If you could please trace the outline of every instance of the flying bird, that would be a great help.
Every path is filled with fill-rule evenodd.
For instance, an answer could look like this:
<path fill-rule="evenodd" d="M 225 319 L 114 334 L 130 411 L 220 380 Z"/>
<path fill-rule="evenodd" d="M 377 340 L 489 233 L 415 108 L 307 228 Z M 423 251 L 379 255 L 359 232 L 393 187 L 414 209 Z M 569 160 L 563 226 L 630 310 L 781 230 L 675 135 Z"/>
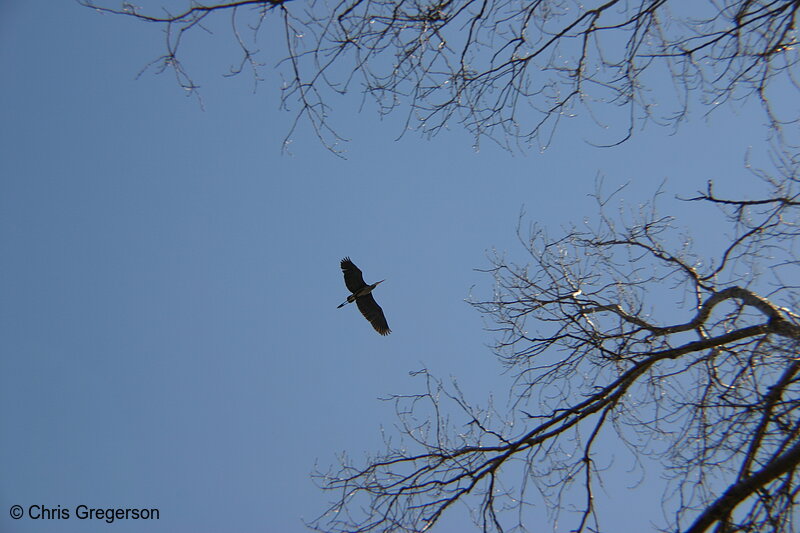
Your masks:
<path fill-rule="evenodd" d="M 385 280 L 382 280 L 370 285 L 365 283 L 361 270 L 351 261 L 349 257 L 345 257 L 341 262 L 341 268 L 343 272 L 345 285 L 352 294 L 347 297 L 346 301 L 336 308 L 340 308 L 347 304 L 355 301 L 362 314 L 372 325 L 377 332 L 382 335 L 387 335 L 391 333 L 382 309 L 376 302 L 371 293 L 377 286 Z"/>

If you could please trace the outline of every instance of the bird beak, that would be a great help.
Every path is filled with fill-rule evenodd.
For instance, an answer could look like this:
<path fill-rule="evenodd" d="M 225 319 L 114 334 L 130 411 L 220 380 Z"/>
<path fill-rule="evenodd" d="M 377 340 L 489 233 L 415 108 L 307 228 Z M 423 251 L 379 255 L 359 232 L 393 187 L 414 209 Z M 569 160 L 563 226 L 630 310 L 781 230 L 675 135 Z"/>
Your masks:
<path fill-rule="evenodd" d="M 380 281 L 376 283 L 376 286 L 381 283 L 387 280 L 385 280 L 384 278 L 384 280 L 380 280 Z"/>

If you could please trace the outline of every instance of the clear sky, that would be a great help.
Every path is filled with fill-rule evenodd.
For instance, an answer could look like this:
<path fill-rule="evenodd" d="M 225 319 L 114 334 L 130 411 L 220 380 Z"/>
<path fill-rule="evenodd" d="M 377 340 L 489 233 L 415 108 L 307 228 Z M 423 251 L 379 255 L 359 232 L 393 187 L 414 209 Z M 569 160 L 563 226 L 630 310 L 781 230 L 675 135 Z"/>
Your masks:
<path fill-rule="evenodd" d="M 333 464 L 343 450 L 356 460 L 381 449 L 381 429 L 394 433 L 393 406 L 377 398 L 423 389 L 408 372 L 426 367 L 442 378 L 454 377 L 477 404 L 493 394 L 503 402 L 508 379 L 488 348 L 494 339 L 465 297 L 491 294 L 492 278 L 473 269 L 489 266 L 485 255 L 494 248 L 523 263 L 525 254 L 515 235 L 518 219 L 545 225 L 553 235 L 569 221 L 579 222 L 595 213 L 590 197 L 597 175 L 605 176 L 609 188 L 630 181 L 623 199 L 635 207 L 667 179 L 664 210 L 697 230 L 706 221 L 671 197 L 691 194 L 714 178 L 721 193 L 737 191 L 751 181 L 742 164 L 746 148 L 764 144 L 760 115 L 751 107 L 720 109 L 709 118 L 696 111 L 677 133 L 649 125 L 630 142 L 613 149 L 592 148 L 585 118 L 565 121 L 549 151 L 508 154 L 487 143 L 476 152 L 468 135 L 455 129 L 428 141 L 411 132 L 398 141 L 400 118 L 380 121 L 369 107 L 357 114 L 358 96 L 332 100 L 349 139 L 346 160 L 331 156 L 304 127 L 294 136 L 290 155 L 281 155 L 281 142 L 294 116 L 278 110 L 278 78 L 267 65 L 264 81 L 254 94 L 251 80 L 221 77 L 232 57 L 222 40 L 207 39 L 187 49 L 194 75 L 202 86 L 203 107 L 183 94 L 170 75 L 135 74 L 161 51 L 159 29 L 118 17 L 99 15 L 72 2 L 0 0 L 0 349 L 0 532 L 177 531 L 296 532 L 323 510 L 329 498 L 312 483 L 309 473 Z M 353 307 L 335 309 L 346 295 L 338 262 L 349 255 L 371 281 L 387 278 L 375 293 L 394 333 L 379 337 Z M 81 503 L 90 507 L 155 507 L 161 511 L 158 522 L 123 521 L 118 523 L 9 518 L 11 505 L 73 509 Z M 628 510 L 633 500 L 659 513 L 660 491 L 608 492 L 606 504 Z M 619 513 L 619 528 L 648 526 L 655 517 Z M 623 472 L 607 474 L 613 487 L 631 485 Z M 542 532 L 550 529 L 545 510 L 540 507 Z M 714 241 L 708 232 L 696 235 L 699 243 Z"/>

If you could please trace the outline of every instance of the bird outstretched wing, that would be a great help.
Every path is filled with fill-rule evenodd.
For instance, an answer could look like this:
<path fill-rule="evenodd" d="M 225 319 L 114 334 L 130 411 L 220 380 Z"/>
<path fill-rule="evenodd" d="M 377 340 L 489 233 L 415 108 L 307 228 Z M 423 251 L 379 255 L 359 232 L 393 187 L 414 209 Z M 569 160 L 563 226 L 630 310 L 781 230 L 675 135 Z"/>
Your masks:
<path fill-rule="evenodd" d="M 367 295 L 357 298 L 356 303 L 363 316 L 369 321 L 377 332 L 382 335 L 387 335 L 391 332 L 382 309 L 377 303 L 371 294 L 367 294 Z"/>
<path fill-rule="evenodd" d="M 366 285 L 363 278 L 362 271 L 351 261 L 349 257 L 346 257 L 341 260 L 341 268 L 343 272 L 345 284 L 347 288 L 351 293 L 355 293 Z"/>

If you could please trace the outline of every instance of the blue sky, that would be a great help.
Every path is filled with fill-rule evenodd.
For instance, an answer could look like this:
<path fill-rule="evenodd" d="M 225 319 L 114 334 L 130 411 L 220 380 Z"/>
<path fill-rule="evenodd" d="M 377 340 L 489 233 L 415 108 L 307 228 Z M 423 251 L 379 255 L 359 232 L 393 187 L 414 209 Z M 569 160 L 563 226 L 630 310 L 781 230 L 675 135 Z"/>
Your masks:
<path fill-rule="evenodd" d="M 278 82 L 271 69 L 255 94 L 250 80 L 221 78 L 231 58 L 223 39 L 198 42 L 188 53 L 202 88 L 203 106 L 184 96 L 171 77 L 135 74 L 161 51 L 158 29 L 121 18 L 98 15 L 72 2 L 0 2 L 0 98 L 0 352 L 0 531 L 108 531 L 112 526 L 75 520 L 10 520 L 9 506 L 158 507 L 162 519 L 146 525 L 150 531 L 304 532 L 303 522 L 322 512 L 329 497 L 313 485 L 308 473 L 335 463 L 342 450 L 357 459 L 381 449 L 381 428 L 393 433 L 393 407 L 377 398 L 422 390 L 409 372 L 425 367 L 443 378 L 454 377 L 477 404 L 492 394 L 501 399 L 509 380 L 488 347 L 494 339 L 465 297 L 491 294 L 491 277 L 473 270 L 487 266 L 486 255 L 494 249 L 524 262 L 515 229 L 521 211 L 556 234 L 561 226 L 595 215 L 590 197 L 597 175 L 604 175 L 608 189 L 630 181 L 623 199 L 633 205 L 645 200 L 667 178 L 663 209 L 694 228 L 709 224 L 699 209 L 672 201 L 673 194 L 689 195 L 714 178 L 721 193 L 734 193 L 752 182 L 742 165 L 746 149 L 764 144 L 760 116 L 756 108 L 722 109 L 706 118 L 698 111 L 676 133 L 650 125 L 624 145 L 611 149 L 592 148 L 585 118 L 564 121 L 551 149 L 512 155 L 486 143 L 476 152 L 468 135 L 455 129 L 428 141 L 411 132 L 398 140 L 400 118 L 381 121 L 368 109 L 357 115 L 358 97 L 334 99 L 348 143 L 346 160 L 331 156 L 304 127 L 294 136 L 289 156 L 279 150 L 293 116 L 277 109 Z M 353 308 L 335 309 L 346 295 L 339 267 L 341 257 L 350 256 L 371 281 L 387 278 L 376 293 L 394 333 L 384 339 Z M 635 497 L 659 510 L 660 493 L 647 487 L 634 493 L 608 491 L 608 505 L 625 509 Z M 114 523 L 114 531 L 142 531 L 140 522 Z M 623 472 L 609 475 L 609 486 L 630 485 Z M 635 526 L 634 517 L 620 513 L 619 527 Z M 714 234 L 700 233 L 697 242 L 713 244 Z M 551 527 L 541 507 L 542 532 Z M 452 524 L 465 519 L 459 508 Z"/>

